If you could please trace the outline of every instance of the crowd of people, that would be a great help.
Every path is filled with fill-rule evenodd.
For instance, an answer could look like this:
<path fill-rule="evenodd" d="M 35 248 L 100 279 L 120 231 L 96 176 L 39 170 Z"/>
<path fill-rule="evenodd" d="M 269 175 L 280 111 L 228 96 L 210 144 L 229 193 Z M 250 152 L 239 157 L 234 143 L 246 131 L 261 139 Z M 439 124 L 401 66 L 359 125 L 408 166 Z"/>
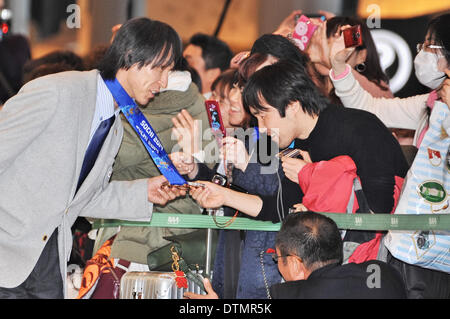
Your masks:
<path fill-rule="evenodd" d="M 27 62 L 21 68 L 22 88 L 0 107 L 0 298 L 68 298 L 68 287 L 75 291 L 78 298 L 116 298 L 103 270 L 117 268 L 128 271 L 150 271 L 148 255 L 170 244 L 169 237 L 200 232 L 194 229 L 118 226 L 91 230 L 95 219 L 150 221 L 153 213 L 201 214 L 204 210 L 233 219 L 237 216 L 283 224 L 279 232 L 222 229 L 217 232 L 211 282 L 205 278 L 206 295 L 185 294 L 186 298 L 262 299 L 283 298 L 450 298 L 450 275 L 445 272 L 415 266 L 397 258 L 384 249 L 383 237 L 386 232 L 363 230 L 340 230 L 333 220 L 318 213 L 386 214 L 395 213 L 405 177 L 427 131 L 430 114 L 436 101 L 450 106 L 450 14 L 441 14 L 430 21 L 423 43 L 419 44 L 414 66 L 419 81 L 430 89 L 430 93 L 402 99 L 395 98 L 389 87 L 389 79 L 382 69 L 373 38 L 364 21 L 351 17 L 340 17 L 324 11 L 322 19 L 310 18 L 316 29 L 305 51 L 298 47 L 292 37 L 300 10 L 291 13 L 272 34 L 265 34 L 255 40 L 250 50 L 235 54 L 223 40 L 201 33 L 195 34 L 184 47 L 177 32 L 166 23 L 145 18 L 136 18 L 114 28 L 110 45 L 97 47 L 86 58 L 69 51 L 58 51 Z M 166 151 L 174 166 L 186 181 L 196 182 L 188 187 L 171 186 L 125 111 L 131 105 L 130 114 L 142 114 Z M 208 99 L 218 102 L 225 137 L 212 133 L 205 103 Z M 349 48 L 344 45 L 343 31 L 352 26 L 360 26 L 364 44 Z M 83 280 L 76 284 L 67 264 L 76 264 L 84 270 Z M 392 129 L 415 130 L 414 141 L 404 142 Z M 368 284 L 369 269 L 379 269 L 381 276 L 375 287 Z M 292 157 L 283 155 L 285 149 L 298 152 Z M 450 124 L 443 127 L 450 134 Z"/>

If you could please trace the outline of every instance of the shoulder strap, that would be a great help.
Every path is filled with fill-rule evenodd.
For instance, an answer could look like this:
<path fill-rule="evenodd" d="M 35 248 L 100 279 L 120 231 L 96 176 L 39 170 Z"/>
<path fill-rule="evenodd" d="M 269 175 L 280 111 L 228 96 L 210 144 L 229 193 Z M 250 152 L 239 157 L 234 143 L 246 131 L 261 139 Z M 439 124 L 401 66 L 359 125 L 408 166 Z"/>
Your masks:
<path fill-rule="evenodd" d="M 359 213 L 369 213 L 373 214 L 373 212 L 371 211 L 364 193 L 362 187 L 362 186 L 358 177 L 356 177 L 353 181 L 353 186 L 349 202 L 348 202 L 346 214 L 352 214 L 353 212 L 353 208 L 355 196 L 359 206 Z"/>
<path fill-rule="evenodd" d="M 354 188 L 359 207 L 359 213 L 363 213 L 367 214 L 368 213 L 373 214 L 373 212 L 371 211 L 361 185 L 359 178 L 355 178 L 354 181 Z"/>

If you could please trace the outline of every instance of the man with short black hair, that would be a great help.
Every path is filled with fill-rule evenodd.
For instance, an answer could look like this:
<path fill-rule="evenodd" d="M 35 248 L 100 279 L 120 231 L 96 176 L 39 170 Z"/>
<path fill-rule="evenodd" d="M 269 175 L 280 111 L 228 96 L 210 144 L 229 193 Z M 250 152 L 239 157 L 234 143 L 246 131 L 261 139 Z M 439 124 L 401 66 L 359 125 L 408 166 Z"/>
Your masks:
<path fill-rule="evenodd" d="M 186 59 L 189 65 L 196 70 L 200 77 L 202 84 L 202 94 L 208 99 L 211 95 L 211 85 L 222 72 L 229 68 L 232 57 L 232 52 L 227 44 L 216 37 L 200 33 L 198 33 L 191 37 L 191 38 L 183 53 L 183 55 Z"/>
<path fill-rule="evenodd" d="M 353 263 L 341 265 L 343 254 L 341 237 L 337 225 L 329 218 L 321 214 L 309 212 L 291 214 L 285 219 L 276 239 L 276 253 L 273 257 L 278 263 L 279 270 L 286 282 L 271 287 L 271 294 L 274 299 L 335 299 L 339 298 L 350 299 L 401 299 L 406 298 L 406 291 L 401 277 L 395 270 L 385 263 L 376 260 L 358 264 Z"/>
<path fill-rule="evenodd" d="M 309 211 L 301 213 L 292 213 L 286 217 L 277 236 L 275 245 L 276 251 L 272 256 L 273 260 L 278 263 L 278 269 L 286 282 L 274 285 L 269 289 L 272 299 L 406 299 L 406 289 L 400 275 L 395 269 L 383 262 L 375 260 L 359 264 L 353 263 L 342 265 L 343 253 L 343 244 L 339 230 L 335 222 L 331 219 L 321 214 Z M 213 290 L 209 281 L 204 281 L 207 296 L 203 296 L 192 293 L 185 293 L 185 297 L 193 299 L 218 299 L 217 295 Z"/>
<path fill-rule="evenodd" d="M 348 156 L 354 161 L 370 211 L 377 213 L 390 213 L 394 206 L 394 189 L 399 177 L 403 179 L 409 169 L 399 144 L 386 127 L 376 116 L 367 112 L 339 107 L 332 104 L 319 91 L 303 68 L 297 64 L 289 61 L 281 61 L 264 68 L 254 74 L 248 82 L 243 94 L 244 105 L 258 120 L 259 128 L 265 129 L 279 141 L 280 148 L 286 148 L 294 141 L 295 147 L 307 152 L 312 162 L 328 161 L 339 156 Z M 307 163 L 303 159 L 283 158 L 283 168 L 287 178 L 299 184 L 299 173 Z M 356 237 L 351 240 L 361 243 L 371 239 L 369 232 L 359 233 L 351 232 Z M 266 211 L 270 214 L 270 207 L 266 207 Z"/>

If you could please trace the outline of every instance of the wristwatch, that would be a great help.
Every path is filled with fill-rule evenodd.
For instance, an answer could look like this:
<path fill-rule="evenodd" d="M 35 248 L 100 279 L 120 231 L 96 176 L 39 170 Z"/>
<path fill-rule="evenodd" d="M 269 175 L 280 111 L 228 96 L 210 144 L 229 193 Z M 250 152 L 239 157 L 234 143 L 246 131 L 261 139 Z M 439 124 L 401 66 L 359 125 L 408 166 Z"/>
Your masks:
<path fill-rule="evenodd" d="M 221 174 L 217 173 L 213 176 L 213 177 L 211 181 L 216 184 L 220 185 L 221 186 L 227 187 L 231 189 L 239 192 L 248 193 L 245 189 L 241 187 L 228 182 L 228 181 L 227 177 Z"/>

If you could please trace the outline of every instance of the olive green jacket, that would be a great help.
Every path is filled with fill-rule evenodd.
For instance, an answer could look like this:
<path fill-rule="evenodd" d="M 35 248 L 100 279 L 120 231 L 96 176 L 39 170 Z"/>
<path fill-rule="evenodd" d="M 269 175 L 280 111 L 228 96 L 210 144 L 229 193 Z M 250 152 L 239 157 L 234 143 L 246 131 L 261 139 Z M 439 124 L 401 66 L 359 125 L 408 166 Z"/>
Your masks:
<path fill-rule="evenodd" d="M 177 143 L 176 139 L 171 139 L 173 125 L 171 119 L 177 115 L 182 109 L 186 109 L 196 120 L 201 120 L 203 132 L 210 126 L 204 104 L 204 98 L 199 92 L 195 84 L 191 84 L 186 92 L 172 90 L 163 92 L 154 98 L 147 106 L 141 109 L 160 139 L 167 153 L 171 153 Z M 191 232 L 193 229 L 174 229 L 150 227 L 121 227 L 114 241 L 111 252 L 111 257 L 123 259 L 134 262 L 146 264 L 148 253 L 169 243 L 161 237 Z M 122 144 L 116 159 L 113 170 L 112 180 L 120 181 L 142 179 L 161 175 L 142 142 L 122 114 L 122 121 L 124 128 L 124 134 Z M 202 210 L 190 197 L 186 196 L 173 201 L 164 207 L 154 205 L 153 212 L 162 213 L 197 214 L 201 214 Z M 101 229 L 98 235 L 94 249 L 96 251 L 104 242 L 115 234 L 118 229 Z M 204 141 L 205 145 L 212 141 Z"/>

